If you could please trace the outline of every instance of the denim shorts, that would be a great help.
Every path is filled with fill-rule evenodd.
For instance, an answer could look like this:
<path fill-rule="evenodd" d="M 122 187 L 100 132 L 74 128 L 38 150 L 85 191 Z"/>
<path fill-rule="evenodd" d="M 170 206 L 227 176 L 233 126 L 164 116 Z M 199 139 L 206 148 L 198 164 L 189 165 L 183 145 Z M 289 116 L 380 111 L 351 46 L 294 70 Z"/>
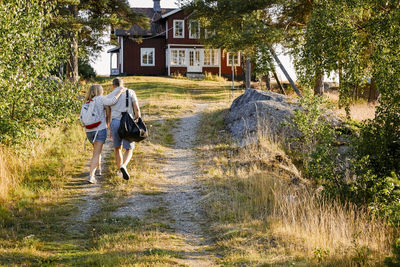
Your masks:
<path fill-rule="evenodd" d="M 107 129 L 103 129 L 98 131 L 97 136 L 96 135 L 96 132 L 97 131 L 94 131 L 86 132 L 87 137 L 91 144 L 92 144 L 96 141 L 97 142 L 105 143 L 105 141 L 107 137 Z M 95 136 L 96 136 L 97 137 L 94 141 Z"/>
<path fill-rule="evenodd" d="M 118 129 L 120 125 L 120 120 L 113 119 L 111 122 L 110 129 L 111 127 L 111 133 L 112 135 L 114 148 L 121 147 L 122 144 L 123 148 L 129 150 L 134 148 L 135 146 L 135 142 L 130 143 L 129 141 L 125 140 L 120 138 L 118 133 Z"/>

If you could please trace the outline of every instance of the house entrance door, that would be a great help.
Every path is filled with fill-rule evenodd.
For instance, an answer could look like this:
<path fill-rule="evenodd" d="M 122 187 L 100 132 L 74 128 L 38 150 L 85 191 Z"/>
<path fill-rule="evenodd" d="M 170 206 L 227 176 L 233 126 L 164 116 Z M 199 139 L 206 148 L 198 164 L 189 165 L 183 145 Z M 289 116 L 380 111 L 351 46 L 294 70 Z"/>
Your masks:
<path fill-rule="evenodd" d="M 189 52 L 189 65 L 187 71 L 190 72 L 202 72 L 201 55 L 201 51 L 198 49 L 190 49 Z"/>

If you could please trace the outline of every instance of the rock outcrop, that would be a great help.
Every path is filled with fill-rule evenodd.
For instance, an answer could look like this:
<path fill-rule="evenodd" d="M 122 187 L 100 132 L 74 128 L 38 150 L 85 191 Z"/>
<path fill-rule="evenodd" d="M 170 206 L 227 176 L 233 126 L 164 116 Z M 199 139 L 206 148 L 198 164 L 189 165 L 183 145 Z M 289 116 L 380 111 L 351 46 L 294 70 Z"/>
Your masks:
<path fill-rule="evenodd" d="M 272 92 L 248 89 L 245 93 L 233 101 L 228 115 L 226 121 L 228 127 L 234 139 L 242 143 L 253 140 L 258 137 L 265 136 L 280 143 L 288 138 L 298 136 L 298 131 L 294 128 L 292 119 L 294 115 L 294 111 L 300 107 L 290 98 L 286 96 Z"/>

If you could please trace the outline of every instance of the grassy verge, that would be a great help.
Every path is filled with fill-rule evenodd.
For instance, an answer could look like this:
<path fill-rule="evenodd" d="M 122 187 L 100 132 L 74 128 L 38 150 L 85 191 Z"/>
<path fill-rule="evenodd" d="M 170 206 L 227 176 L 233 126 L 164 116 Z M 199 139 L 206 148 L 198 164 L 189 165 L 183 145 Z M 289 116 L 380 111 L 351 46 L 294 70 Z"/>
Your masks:
<path fill-rule="evenodd" d="M 79 187 L 74 187 L 70 185 L 71 180 L 80 174 L 90 155 L 90 150 L 84 151 L 85 134 L 79 123 L 52 129 L 47 129 L 43 131 L 38 139 L 28 143 L 26 147 L 14 148 L 2 148 L 1 154 L 3 163 L 1 181 L 6 181 L 3 197 L 0 204 L 0 264 L 41 264 L 45 262 L 55 260 L 56 251 L 76 246 L 73 241 L 68 241 L 66 230 L 69 217 L 76 213 L 80 197 Z"/>
<path fill-rule="evenodd" d="M 211 225 L 210 229 L 216 237 L 212 251 L 220 256 L 219 263 L 223 265 L 286 265 L 364 266 L 368 265 L 377 266 L 383 265 L 384 257 L 391 254 L 392 229 L 382 220 L 376 219 L 374 214 L 351 205 L 325 199 L 319 192 L 293 177 L 293 166 L 277 144 L 264 139 L 256 145 L 241 147 L 235 145 L 224 132 L 224 120 L 227 110 L 222 108 L 210 112 L 203 117 L 200 127 L 198 152 L 200 169 L 205 170 L 201 178 L 208 188 L 204 203 Z"/>

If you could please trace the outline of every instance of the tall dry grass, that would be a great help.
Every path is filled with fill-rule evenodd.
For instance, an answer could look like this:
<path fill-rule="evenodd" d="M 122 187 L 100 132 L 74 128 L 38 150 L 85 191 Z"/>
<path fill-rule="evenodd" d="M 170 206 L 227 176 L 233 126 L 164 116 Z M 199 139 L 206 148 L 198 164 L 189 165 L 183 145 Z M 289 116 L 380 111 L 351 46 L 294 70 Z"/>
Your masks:
<path fill-rule="evenodd" d="M 39 133 L 37 139 L 25 141 L 24 143 L 15 147 L 0 147 L 0 201 L 5 202 L 28 195 L 33 198 L 37 195 L 41 195 L 45 191 L 57 190 L 61 188 L 68 178 L 71 172 L 86 163 L 90 149 L 84 150 L 85 133 L 81 126 L 76 124 L 54 128 L 48 128 Z"/>
<path fill-rule="evenodd" d="M 375 114 L 376 108 L 378 104 L 377 102 L 372 102 L 370 103 L 365 100 L 361 99 L 359 101 L 355 103 L 350 106 L 350 116 L 353 120 L 361 122 L 362 121 L 375 118 Z M 344 108 L 338 108 L 339 96 L 337 91 L 330 90 L 324 94 L 328 97 L 329 101 L 330 100 L 334 103 L 335 103 L 336 108 L 334 110 L 335 114 L 336 114 L 341 117 L 345 117 L 346 116 L 346 112 Z"/>
<path fill-rule="evenodd" d="M 203 200 L 208 215 L 213 222 L 213 228 L 221 237 L 216 247 L 224 256 L 221 260 L 223 264 L 237 264 L 245 262 L 251 264 L 286 264 L 294 259 L 311 265 L 350 266 L 382 265 L 385 257 L 391 254 L 391 245 L 394 233 L 392 228 L 385 221 L 366 209 L 325 197 L 318 188 L 297 176 L 298 172 L 278 144 L 263 138 L 256 144 L 240 147 L 229 141 L 229 137 L 220 137 L 217 143 L 208 142 L 209 138 L 200 138 L 205 145 L 199 149 L 200 165 L 206 172 L 202 178 L 209 188 L 209 192 Z M 200 135 L 206 137 L 208 132 L 219 132 L 223 127 L 220 118 L 224 117 L 222 111 L 204 115 L 200 129 Z M 239 232 L 233 237 L 225 238 L 232 232 Z"/>
<path fill-rule="evenodd" d="M 0 146 L 0 201 L 4 200 L 7 198 L 11 182 L 11 180 L 9 176 L 9 172 L 6 164 L 6 160 L 7 156 L 5 155 L 4 148 L 1 148 Z"/>
<path fill-rule="evenodd" d="M 321 248 L 327 252 L 324 261 L 328 263 L 336 263 L 342 265 L 355 265 L 368 262 L 383 263 L 384 257 L 391 253 L 391 243 L 393 236 L 392 228 L 387 225 L 384 219 L 379 219 L 371 212 L 351 204 L 325 198 L 317 191 L 310 190 L 306 187 L 295 188 L 279 178 L 272 176 L 257 175 L 250 179 L 250 192 L 259 192 L 254 204 L 267 208 L 264 219 L 272 222 L 271 229 L 273 233 L 289 243 L 295 243 L 299 245 L 300 251 L 293 251 L 304 253 L 309 258 L 316 258 L 316 249 Z"/>

